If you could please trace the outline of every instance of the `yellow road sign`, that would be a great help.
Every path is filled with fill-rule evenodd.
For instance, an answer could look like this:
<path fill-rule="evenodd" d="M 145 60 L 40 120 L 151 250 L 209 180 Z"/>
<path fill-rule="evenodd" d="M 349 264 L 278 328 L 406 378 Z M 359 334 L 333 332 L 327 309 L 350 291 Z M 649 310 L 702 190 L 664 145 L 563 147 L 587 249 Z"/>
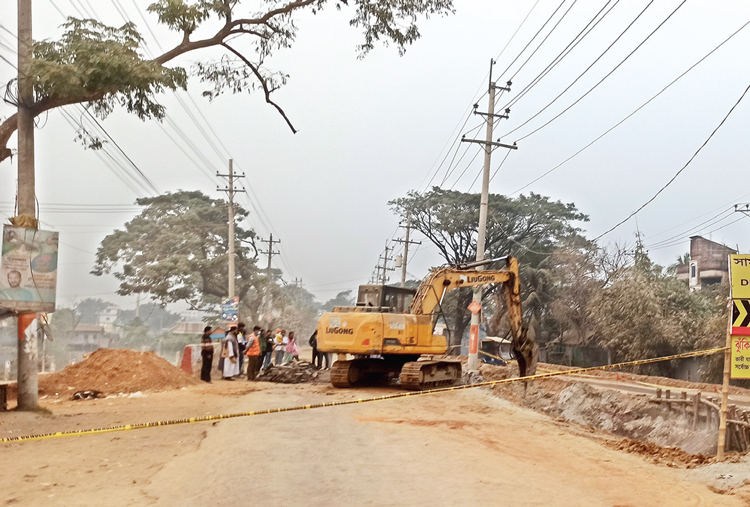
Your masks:
<path fill-rule="evenodd" d="M 746 336 L 733 336 L 731 338 L 731 378 L 736 379 L 745 379 L 750 378 L 750 339 Z"/>
<path fill-rule="evenodd" d="M 731 334 L 734 335 L 750 336 L 750 300 L 742 299 L 734 299 L 732 302 L 732 315 L 731 319 L 732 323 L 732 329 Z"/>
<path fill-rule="evenodd" d="M 742 255 L 737 254 L 729 256 L 729 266 L 731 285 L 731 297 L 734 299 L 750 299 L 750 255 Z"/>

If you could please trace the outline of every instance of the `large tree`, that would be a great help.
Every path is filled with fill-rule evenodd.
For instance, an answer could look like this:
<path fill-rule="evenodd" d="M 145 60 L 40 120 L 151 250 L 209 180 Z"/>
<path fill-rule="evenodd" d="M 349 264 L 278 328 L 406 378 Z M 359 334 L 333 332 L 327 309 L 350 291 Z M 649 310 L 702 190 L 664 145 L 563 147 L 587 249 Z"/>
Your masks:
<path fill-rule="evenodd" d="M 522 271 L 522 288 L 526 302 L 530 303 L 545 298 L 539 291 L 544 290 L 543 273 L 539 271 L 540 265 L 564 240 L 579 237 L 580 232 L 575 223 L 587 221 L 588 217 L 577 210 L 574 204 L 551 200 L 547 197 L 532 193 L 513 198 L 498 194 L 489 194 L 485 257 L 499 257 L 511 254 L 519 258 Z M 445 261 L 454 265 L 473 261 L 476 257 L 480 194 L 471 194 L 434 187 L 425 193 L 409 192 L 406 197 L 394 200 L 389 203 L 394 211 L 404 219 L 409 215 L 413 227 L 429 239 L 436 247 Z M 454 345 L 460 340 L 471 318 L 467 308 L 473 293 L 468 288 L 449 293 L 444 310 L 450 309 L 449 321 L 453 329 L 452 340 Z M 531 286 L 524 282 L 533 278 L 537 282 Z M 490 297 L 493 291 L 489 290 L 484 293 L 485 298 Z M 535 299 L 528 299 L 531 293 L 537 294 Z"/>
<path fill-rule="evenodd" d="M 35 41 L 31 71 L 34 84 L 34 102 L 29 106 L 33 115 L 38 116 L 57 107 L 73 104 L 86 104 L 93 113 L 104 119 L 118 104 L 143 119 L 164 117 L 164 109 L 154 96 L 166 89 L 186 88 L 188 75 L 192 73 L 208 87 L 202 94 L 211 98 L 226 91 L 235 92 L 262 90 L 267 102 L 276 108 L 293 131 L 294 127 L 282 109 L 271 98 L 271 94 L 288 80 L 286 73 L 269 70 L 265 65 L 277 50 L 291 47 L 297 35 L 297 18 L 306 13 L 318 13 L 328 6 L 350 12 L 349 24 L 363 31 L 363 41 L 357 48 L 362 56 L 373 49 L 376 42 L 395 44 L 401 53 L 420 36 L 417 24 L 419 16 L 442 15 L 453 13 L 453 0 L 157 0 L 147 8 L 160 23 L 176 33 L 175 44 L 162 54 L 146 59 L 139 48 L 143 38 L 133 23 L 113 28 L 89 19 L 68 18 L 61 38 L 56 41 Z M 218 59 L 197 61 L 190 70 L 172 64 L 177 57 L 207 48 L 217 48 L 223 53 Z M 0 163 L 13 153 L 7 143 L 18 125 L 15 113 L 0 123 Z"/>
<path fill-rule="evenodd" d="M 143 211 L 125 225 L 124 230 L 118 230 L 105 237 L 97 251 L 95 268 L 91 272 L 97 276 L 112 272 L 120 282 L 119 295 L 146 294 L 163 305 L 183 300 L 196 309 L 215 309 L 221 298 L 227 296 L 228 208 L 226 202 L 211 198 L 198 191 L 180 191 L 151 198 L 137 199 L 137 204 L 144 207 Z M 264 280 L 256 265 L 257 252 L 254 243 L 255 233 L 238 225 L 235 228 L 235 243 L 236 294 L 242 300 L 257 300 Z M 235 204 L 235 220 L 239 224 L 249 213 Z"/>

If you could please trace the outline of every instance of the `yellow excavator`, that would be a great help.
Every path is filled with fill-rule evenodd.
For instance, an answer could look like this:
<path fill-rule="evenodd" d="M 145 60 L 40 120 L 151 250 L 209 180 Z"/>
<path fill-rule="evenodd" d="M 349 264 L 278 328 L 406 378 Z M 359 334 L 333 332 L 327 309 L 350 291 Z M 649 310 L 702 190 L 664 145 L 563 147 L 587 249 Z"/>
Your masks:
<path fill-rule="evenodd" d="M 512 336 L 511 347 L 518 362 L 521 376 L 535 374 L 539 346 L 529 338 L 522 320 L 518 263 L 516 258 L 510 256 L 500 259 L 489 259 L 459 266 L 445 266 L 432 269 L 416 290 L 384 285 L 361 285 L 359 289 L 356 307 L 337 307 L 321 316 L 317 330 L 317 346 L 320 352 L 341 354 L 331 369 L 331 382 L 336 388 L 383 382 L 391 374 L 399 374 L 402 388 L 417 390 L 455 383 L 461 376 L 461 362 L 454 360 L 418 360 L 421 355 L 444 355 L 449 350 L 446 336 L 435 333 L 435 324 L 440 311 L 440 303 L 445 292 L 457 288 L 503 283 Z M 477 270 L 479 266 L 506 260 L 506 270 Z M 351 360 L 345 360 L 346 354 L 356 356 Z"/>

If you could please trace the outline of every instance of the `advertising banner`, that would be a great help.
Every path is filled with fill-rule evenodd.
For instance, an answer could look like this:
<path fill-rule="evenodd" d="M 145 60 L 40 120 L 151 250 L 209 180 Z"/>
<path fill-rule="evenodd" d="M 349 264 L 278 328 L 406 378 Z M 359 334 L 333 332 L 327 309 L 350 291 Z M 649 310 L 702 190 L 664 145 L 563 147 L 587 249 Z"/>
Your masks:
<path fill-rule="evenodd" d="M 234 297 L 222 300 L 221 307 L 221 321 L 225 323 L 238 323 L 239 307 L 239 297 Z"/>
<path fill-rule="evenodd" d="M 55 308 L 58 250 L 58 233 L 4 225 L 2 243 L 2 256 L 0 260 L 0 307 L 22 313 L 43 312 L 54 312 Z"/>

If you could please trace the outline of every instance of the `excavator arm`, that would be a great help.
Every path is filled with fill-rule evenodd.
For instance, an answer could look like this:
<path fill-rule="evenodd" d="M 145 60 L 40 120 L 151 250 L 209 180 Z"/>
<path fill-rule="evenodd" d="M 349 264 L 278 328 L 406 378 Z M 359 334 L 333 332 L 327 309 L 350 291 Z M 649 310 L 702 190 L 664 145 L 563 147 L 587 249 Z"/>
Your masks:
<path fill-rule="evenodd" d="M 433 269 L 420 285 L 411 306 L 411 313 L 420 315 L 431 314 L 442 299 L 446 291 L 464 287 L 472 287 L 497 283 L 502 283 L 506 297 L 506 303 L 512 334 L 511 347 L 518 362 L 521 377 L 535 374 L 538 355 L 538 346 L 534 341 L 528 338 L 527 329 L 523 323 L 520 290 L 520 281 L 518 271 L 518 262 L 516 258 L 507 256 L 507 269 L 501 270 L 487 270 L 465 269 L 447 266 Z"/>

